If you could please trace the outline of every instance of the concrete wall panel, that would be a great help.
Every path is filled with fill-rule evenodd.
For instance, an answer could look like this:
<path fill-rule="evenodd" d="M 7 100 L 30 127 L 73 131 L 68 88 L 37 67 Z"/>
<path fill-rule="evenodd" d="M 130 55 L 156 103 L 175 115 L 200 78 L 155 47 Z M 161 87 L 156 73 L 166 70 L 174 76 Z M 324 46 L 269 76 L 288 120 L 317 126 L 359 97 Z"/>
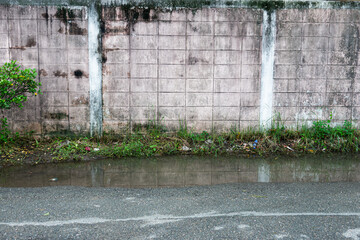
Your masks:
<path fill-rule="evenodd" d="M 259 127 L 262 84 L 262 75 L 264 47 L 269 47 L 263 41 L 263 10 L 246 8 L 200 8 L 195 10 L 179 9 L 170 11 L 134 8 L 128 9 L 117 6 L 102 6 L 101 45 L 97 52 L 101 60 L 102 74 L 103 130 L 120 132 L 136 123 L 144 123 L 149 120 L 158 120 L 171 128 L 178 127 L 180 119 L 196 130 L 224 130 L 235 127 L 242 129 Z M 328 9 L 276 9 L 276 33 L 274 58 L 273 89 L 268 89 L 272 94 L 272 111 L 274 116 L 279 114 L 288 126 L 320 119 L 327 119 L 332 112 L 335 121 L 354 120 L 357 125 L 360 101 L 359 44 L 360 11 L 353 9 Z M 57 131 L 88 132 L 90 127 L 89 107 L 90 99 L 89 36 L 87 7 L 21 6 L 0 6 L 0 64 L 12 59 L 18 61 L 26 67 L 34 67 L 39 71 L 38 81 L 42 82 L 43 96 L 30 98 L 24 109 L 5 113 L 9 118 L 12 129 L 21 131 L 34 130 L 41 135 Z"/>

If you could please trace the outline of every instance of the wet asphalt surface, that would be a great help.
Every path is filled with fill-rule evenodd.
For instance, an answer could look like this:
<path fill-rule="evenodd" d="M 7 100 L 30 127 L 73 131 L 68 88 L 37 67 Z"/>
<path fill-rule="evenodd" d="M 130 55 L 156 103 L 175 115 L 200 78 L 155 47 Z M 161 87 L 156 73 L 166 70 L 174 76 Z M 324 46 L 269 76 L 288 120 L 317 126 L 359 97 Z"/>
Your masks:
<path fill-rule="evenodd" d="M 249 183 L 177 188 L 137 189 L 113 188 L 57 187 L 33 188 L 0 188 L 0 239 L 360 239 L 360 183 Z"/>

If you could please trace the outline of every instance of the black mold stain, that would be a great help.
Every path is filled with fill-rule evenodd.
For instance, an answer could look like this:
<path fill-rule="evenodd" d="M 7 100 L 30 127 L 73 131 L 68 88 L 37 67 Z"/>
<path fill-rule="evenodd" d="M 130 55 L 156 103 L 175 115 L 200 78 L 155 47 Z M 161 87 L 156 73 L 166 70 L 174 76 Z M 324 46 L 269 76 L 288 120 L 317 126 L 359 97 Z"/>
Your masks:
<path fill-rule="evenodd" d="M 275 10 L 279 9 L 283 9 L 285 6 L 285 2 L 279 1 L 251 1 L 246 5 L 251 8 L 258 8 L 263 9 L 269 12 L 273 12 Z"/>
<path fill-rule="evenodd" d="M 194 57 L 189 57 L 188 62 L 189 65 L 195 65 L 198 61 L 198 59 Z"/>
<path fill-rule="evenodd" d="M 42 76 L 47 76 L 48 75 L 45 69 L 41 69 L 39 72 L 39 75 Z"/>
<path fill-rule="evenodd" d="M 114 7 L 104 7 L 103 9 L 102 7 L 102 12 L 105 19 L 108 20 L 116 20 L 117 16 L 116 12 L 116 8 Z"/>
<path fill-rule="evenodd" d="M 47 13 L 43 13 L 42 16 L 44 18 L 48 21 L 49 19 L 49 14 L 46 12 Z M 46 11 L 47 11 L 47 10 L 46 9 Z"/>
<path fill-rule="evenodd" d="M 48 7 L 44 8 L 46 9 L 45 13 L 42 14 L 42 18 L 43 16 L 46 20 L 46 24 L 48 29 L 49 19 L 49 17 L 52 23 L 52 18 L 48 13 Z"/>
<path fill-rule="evenodd" d="M 142 13 L 142 17 L 144 20 L 145 21 L 150 21 L 150 9 L 144 9 Z"/>
<path fill-rule="evenodd" d="M 30 37 L 27 41 L 26 45 L 24 46 L 13 46 L 8 49 L 11 49 L 26 50 L 26 48 L 32 47 L 36 46 L 36 42 L 34 37 Z"/>
<path fill-rule="evenodd" d="M 103 53 L 102 56 L 102 63 L 106 63 L 107 62 L 107 58 L 106 54 Z"/>
<path fill-rule="evenodd" d="M 130 34 L 129 25 L 131 24 L 126 24 L 126 26 L 110 27 L 106 27 L 106 24 L 104 24 L 104 30 L 101 29 L 101 31 L 105 31 L 103 33 L 107 34 L 111 33 L 112 34 L 118 34 L 118 33 L 122 34 L 124 33 L 128 35 Z"/>
<path fill-rule="evenodd" d="M 200 34 L 211 34 L 212 32 L 212 30 L 210 26 L 202 25 L 204 26 L 199 25 L 201 26 L 192 26 L 190 23 L 190 27 L 193 32 L 198 32 Z"/>
<path fill-rule="evenodd" d="M 101 34 L 104 34 L 106 30 L 105 24 L 104 21 L 100 21 L 100 30 Z"/>
<path fill-rule="evenodd" d="M 122 11 L 118 12 L 116 7 L 107 7 L 103 8 L 102 15 L 103 19 L 105 19 L 104 23 L 108 20 L 112 21 L 117 20 L 125 21 L 127 26 L 115 27 L 106 24 L 105 26 L 101 26 L 101 33 L 106 34 L 123 33 L 129 35 L 132 29 L 134 32 L 134 25 L 139 21 L 149 22 L 159 18 L 156 15 L 159 10 L 155 11 L 152 6 L 140 7 L 136 7 L 132 4 L 125 4 L 120 6 L 121 10 Z"/>
<path fill-rule="evenodd" d="M 151 18 L 153 21 L 158 19 L 158 16 L 155 14 L 151 16 Z"/>
<path fill-rule="evenodd" d="M 133 12 L 132 13 L 132 22 L 135 23 L 136 23 L 136 22 L 138 19 L 140 14 L 138 13 L 140 12 L 135 11 Z"/>
<path fill-rule="evenodd" d="M 73 10 L 63 7 L 59 8 L 58 7 L 56 14 L 55 12 L 55 17 L 59 19 L 64 23 L 66 24 L 69 21 L 67 20 L 71 20 L 75 18 L 75 14 L 74 14 Z"/>
<path fill-rule="evenodd" d="M 36 46 L 36 42 L 34 37 L 32 37 L 28 39 L 27 42 L 26 46 L 24 47 L 32 47 Z"/>
<path fill-rule="evenodd" d="M 67 19 L 67 9 L 65 8 L 58 8 L 56 14 L 55 12 L 55 16 L 56 18 L 64 20 Z"/>
<path fill-rule="evenodd" d="M 79 27 L 79 25 L 75 22 L 74 21 L 76 16 L 75 15 L 74 11 L 70 9 L 62 7 L 63 8 L 58 8 L 56 14 L 55 12 L 55 17 L 59 19 L 61 21 L 66 25 L 66 32 L 70 35 L 87 35 L 87 29 Z M 58 31 L 59 33 L 63 33 L 63 29 L 61 27 Z"/>
<path fill-rule="evenodd" d="M 68 76 L 67 73 L 63 72 L 61 72 L 58 70 L 54 72 L 53 71 L 54 76 L 59 77 L 63 77 L 64 78 Z"/>
<path fill-rule="evenodd" d="M 48 119 L 53 119 L 60 120 L 68 118 L 68 115 L 65 113 L 60 112 L 58 113 L 49 113 L 45 115 L 45 118 Z"/>
<path fill-rule="evenodd" d="M 121 8 L 123 15 L 128 23 L 128 27 L 130 30 L 131 26 L 136 24 L 138 20 L 142 20 L 146 22 L 148 22 L 154 20 L 158 18 L 155 11 L 151 11 L 152 8 L 151 7 L 147 8 L 138 8 L 140 7 L 134 8 L 130 5 L 122 5 Z M 132 30 L 134 30 L 133 27 L 132 27 Z"/>
<path fill-rule="evenodd" d="M 135 8 L 134 10 L 130 4 L 126 5 L 122 5 L 121 8 L 123 10 L 126 20 L 130 23 L 134 23 L 132 24 L 136 23 L 136 22 L 138 18 L 139 14 Z"/>
<path fill-rule="evenodd" d="M 191 65 L 196 65 L 198 63 L 208 63 L 208 61 L 205 61 L 205 60 L 190 56 L 189 56 L 188 60 L 188 64 Z"/>
<path fill-rule="evenodd" d="M 83 74 L 84 73 L 80 70 L 76 70 L 75 72 L 74 70 L 74 74 L 76 78 L 82 78 Z"/>
<path fill-rule="evenodd" d="M 72 35 L 87 35 L 87 29 L 83 28 L 80 28 L 77 23 L 72 22 L 70 23 L 69 24 L 69 34 Z"/>
<path fill-rule="evenodd" d="M 347 71 L 346 76 L 348 78 L 354 81 L 356 76 L 356 68 L 358 61 L 358 57 L 357 57 L 359 49 L 359 31 L 356 25 L 349 25 L 344 31 L 342 34 L 342 39 L 340 45 L 341 49 L 343 52 L 345 57 L 344 62 L 348 63 L 347 65 L 352 67 Z"/>

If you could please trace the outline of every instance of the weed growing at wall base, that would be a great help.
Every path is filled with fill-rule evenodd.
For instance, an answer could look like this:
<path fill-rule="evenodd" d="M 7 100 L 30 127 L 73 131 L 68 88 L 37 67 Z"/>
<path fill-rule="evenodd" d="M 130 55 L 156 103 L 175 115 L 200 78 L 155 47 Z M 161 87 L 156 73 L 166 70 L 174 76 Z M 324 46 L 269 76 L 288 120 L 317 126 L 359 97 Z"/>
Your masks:
<path fill-rule="evenodd" d="M 270 129 L 263 131 L 253 128 L 241 131 L 234 129 L 228 132 L 217 133 L 204 131 L 199 133 L 191 130 L 184 124 L 176 131 L 170 131 L 163 126 L 156 124 L 137 125 L 126 133 L 120 135 L 106 134 L 101 138 L 71 137 L 55 137 L 37 140 L 29 135 L 18 138 L 12 142 L 1 143 L 0 152 L 0 165 L 13 165 L 25 163 L 37 164 L 39 163 L 69 161 L 78 161 L 108 157 L 114 158 L 133 157 L 148 157 L 180 154 L 191 155 L 222 155 L 263 156 L 275 154 L 289 154 L 293 155 L 337 152 L 359 152 L 360 140 L 360 131 L 354 128 L 350 121 L 345 121 L 341 126 L 332 126 L 332 117 L 327 121 L 314 121 L 311 127 L 302 127 L 298 129 L 289 129 L 279 121 Z"/>

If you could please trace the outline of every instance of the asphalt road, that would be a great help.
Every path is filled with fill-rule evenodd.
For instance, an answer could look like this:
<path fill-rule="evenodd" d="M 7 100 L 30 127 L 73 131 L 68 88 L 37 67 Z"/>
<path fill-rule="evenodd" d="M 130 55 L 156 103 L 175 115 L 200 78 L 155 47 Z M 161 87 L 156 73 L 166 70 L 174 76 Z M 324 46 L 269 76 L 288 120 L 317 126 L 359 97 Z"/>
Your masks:
<path fill-rule="evenodd" d="M 180 188 L 140 189 L 63 187 L 29 188 L 0 188 L 0 239 L 7 239 L 360 239 L 360 183 L 293 183 L 289 184 L 259 183 L 250 184 L 233 184 Z"/>

